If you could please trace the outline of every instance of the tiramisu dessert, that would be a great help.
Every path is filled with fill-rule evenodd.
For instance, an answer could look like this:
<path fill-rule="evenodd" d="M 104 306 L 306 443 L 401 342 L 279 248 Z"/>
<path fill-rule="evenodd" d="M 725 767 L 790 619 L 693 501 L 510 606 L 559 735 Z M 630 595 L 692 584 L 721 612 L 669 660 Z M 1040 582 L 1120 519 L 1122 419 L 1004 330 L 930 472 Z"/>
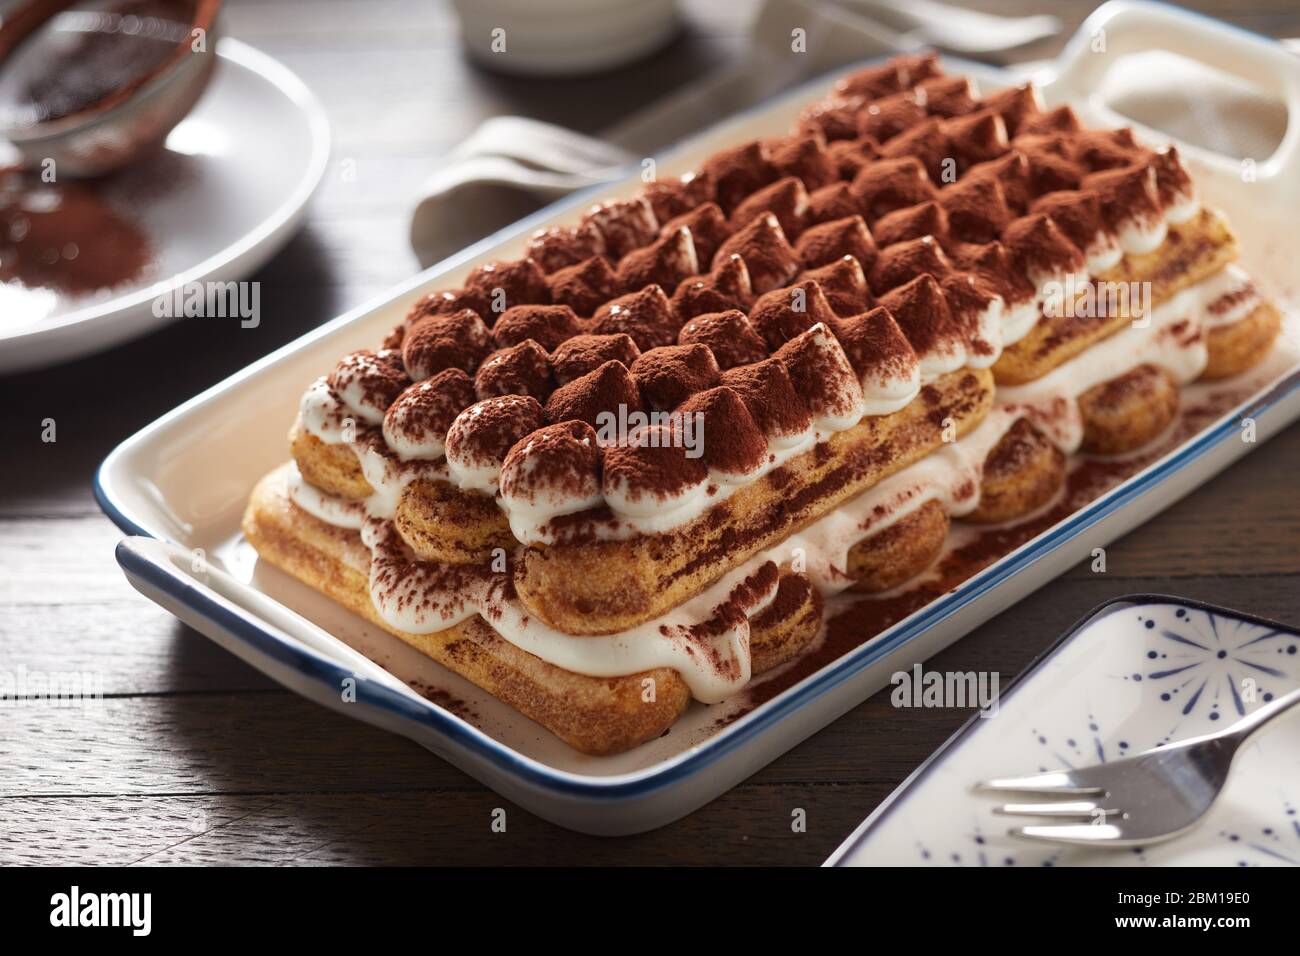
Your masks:
<path fill-rule="evenodd" d="M 1261 359 L 1279 330 L 1279 316 L 1235 266 L 1236 242 L 1220 214 L 1202 206 L 1175 150 L 1148 150 L 1126 130 L 1086 131 L 1068 107 L 1046 112 L 1028 86 L 980 97 L 968 80 L 943 74 L 934 56 L 902 57 L 842 79 L 828 98 L 805 109 L 790 136 L 735 145 L 678 179 L 651 182 L 634 198 L 597 204 L 575 224 L 537 232 L 523 260 L 479 264 L 460 287 L 428 294 L 375 350 L 352 353 L 305 391 L 290 437 L 293 460 L 258 483 L 243 528 L 260 555 L 494 694 L 584 753 L 617 753 L 663 733 L 692 701 L 719 703 L 806 648 L 821 628 L 824 598 L 851 589 L 875 593 L 904 585 L 939 554 L 953 519 L 1002 523 L 1040 508 L 1057 494 L 1069 454 L 1128 452 L 1155 438 L 1176 415 L 1179 387 L 1200 377 L 1233 375 Z"/>

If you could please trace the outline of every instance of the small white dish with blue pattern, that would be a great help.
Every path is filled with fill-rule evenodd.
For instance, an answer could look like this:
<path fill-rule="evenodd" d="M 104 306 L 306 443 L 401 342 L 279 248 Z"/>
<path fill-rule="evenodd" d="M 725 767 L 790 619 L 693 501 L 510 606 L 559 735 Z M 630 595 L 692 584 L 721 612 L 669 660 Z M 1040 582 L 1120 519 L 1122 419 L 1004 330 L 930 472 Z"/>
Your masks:
<path fill-rule="evenodd" d="M 1223 794 L 1196 829 L 1173 840 L 1146 848 L 1106 849 L 1038 844 L 1008 835 L 1018 820 L 992 812 L 1006 797 L 974 793 L 975 784 L 985 780 L 1097 764 L 1224 728 L 1255 708 L 1300 685 L 1300 631 L 1267 620 L 1179 598 L 1133 595 L 1105 604 L 1067 634 L 1000 696 L 995 716 L 974 718 L 897 789 L 828 860 L 828 865 L 1061 866 L 1067 865 L 1198 866 L 1300 865 L 1300 714 L 1286 714 L 1243 745 Z"/>

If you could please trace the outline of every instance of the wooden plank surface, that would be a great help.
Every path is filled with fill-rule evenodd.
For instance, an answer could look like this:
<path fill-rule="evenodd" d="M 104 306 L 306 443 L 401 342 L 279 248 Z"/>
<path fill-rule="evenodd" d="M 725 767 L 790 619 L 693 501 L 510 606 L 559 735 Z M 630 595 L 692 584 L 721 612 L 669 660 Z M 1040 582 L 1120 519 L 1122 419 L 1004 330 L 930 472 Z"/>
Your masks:
<path fill-rule="evenodd" d="M 411 196 L 442 155 L 489 114 L 521 113 L 596 132 L 739 51 L 755 2 L 688 2 L 689 31 L 673 48 L 598 82 L 516 80 L 489 75 L 463 60 L 448 10 L 421 0 L 351 3 L 228 1 L 227 30 L 280 58 L 316 90 L 328 109 L 336 140 L 331 170 L 302 231 L 260 274 L 264 320 L 257 330 L 185 321 L 134 344 L 61 368 L 0 380 L 0 649 L 0 672 L 93 672 L 102 683 L 104 700 L 74 707 L 31 701 L 0 707 L 0 862 L 351 864 L 366 863 L 817 863 L 907 774 L 966 719 L 965 711 L 895 709 L 879 694 L 687 820 L 640 837 L 601 840 L 572 834 L 532 817 L 408 741 L 336 715 L 286 692 L 133 592 L 111 557 L 119 534 L 96 508 L 89 487 L 94 467 L 120 439 L 248 362 L 411 274 L 418 267 L 405 239 Z M 1292 429 L 1108 550 L 1106 575 L 1079 566 L 931 661 L 937 670 L 998 670 L 1004 684 L 1073 621 L 1107 598 L 1130 591 L 1167 591 L 1300 622 L 1300 519 L 1295 475 L 1300 472 L 1300 429 Z M 1294 2 L 1200 3 L 1207 11 L 1275 36 L 1300 34 Z M 1090 2 L 1051 5 L 1071 27 L 1092 8 Z M 1030 12 L 1022 0 L 995 0 L 982 6 L 1001 13 Z M 490 815 L 506 806 L 507 833 L 490 832 Z M 791 811 L 807 810 L 808 832 L 791 833 Z M 57 421 L 58 442 L 40 441 L 45 418 Z M 341 161 L 351 159 L 355 182 L 340 175 Z"/>

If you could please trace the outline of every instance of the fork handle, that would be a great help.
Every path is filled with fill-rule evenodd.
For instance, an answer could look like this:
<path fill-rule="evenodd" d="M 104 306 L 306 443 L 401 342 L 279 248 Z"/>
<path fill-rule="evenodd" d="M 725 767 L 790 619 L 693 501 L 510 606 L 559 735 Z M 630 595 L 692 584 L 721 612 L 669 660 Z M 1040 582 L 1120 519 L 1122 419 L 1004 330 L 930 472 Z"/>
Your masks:
<path fill-rule="evenodd" d="M 1267 703 L 1238 722 L 1230 734 L 1239 744 L 1252 735 L 1271 720 L 1300 704 L 1300 689 L 1296 689 Z"/>

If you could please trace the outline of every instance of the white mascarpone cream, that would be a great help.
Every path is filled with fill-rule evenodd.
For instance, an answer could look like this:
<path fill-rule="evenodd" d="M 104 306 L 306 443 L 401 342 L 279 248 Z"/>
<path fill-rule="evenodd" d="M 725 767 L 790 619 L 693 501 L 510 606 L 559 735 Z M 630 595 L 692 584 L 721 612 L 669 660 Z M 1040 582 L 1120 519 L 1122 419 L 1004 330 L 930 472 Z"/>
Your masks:
<path fill-rule="evenodd" d="M 1265 301 L 1250 276 L 1237 265 L 1231 264 L 1207 281 L 1204 292 L 1207 309 L 1205 323 L 1207 330 L 1234 324 L 1245 319 Z"/>
<path fill-rule="evenodd" d="M 1189 384 L 1202 374 L 1208 359 L 1205 334 L 1214 306 L 1242 280 L 1226 276 L 1226 269 L 1186 289 L 1153 309 L 1147 321 L 1135 322 L 1095 344 L 1037 380 L 1021 385 L 998 386 L 993 410 L 977 430 L 983 440 L 991 439 L 989 451 L 1018 418 L 1025 417 L 1065 453 L 1076 452 L 1082 443 L 1084 425 L 1076 400 L 1089 389 L 1123 375 L 1146 363 L 1164 370 L 1178 386 Z"/>
<path fill-rule="evenodd" d="M 1036 325 L 1041 315 L 1040 301 L 1035 298 L 1004 307 L 1002 317 L 1001 340 L 1003 349 L 1013 345 L 1031 332 Z"/>
<path fill-rule="evenodd" d="M 912 356 L 897 369 L 870 370 L 859 379 L 863 394 L 865 416 L 875 417 L 891 414 L 907 406 L 918 394 L 922 385 L 919 361 Z"/>

